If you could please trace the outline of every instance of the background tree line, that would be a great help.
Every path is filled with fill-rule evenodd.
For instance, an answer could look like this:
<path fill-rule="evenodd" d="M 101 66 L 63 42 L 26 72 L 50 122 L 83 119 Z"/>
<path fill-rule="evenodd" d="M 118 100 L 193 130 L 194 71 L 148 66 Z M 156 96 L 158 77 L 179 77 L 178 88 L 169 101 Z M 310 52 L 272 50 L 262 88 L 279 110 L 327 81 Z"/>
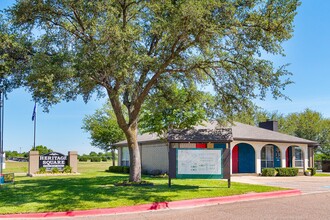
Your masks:
<path fill-rule="evenodd" d="M 113 159 L 113 157 L 112 153 L 108 152 L 101 152 L 97 153 L 93 151 L 92 151 L 88 154 L 78 155 L 79 162 L 80 161 L 88 161 L 95 162 L 108 161 Z M 6 160 L 23 161 L 27 161 L 29 156 L 29 152 L 6 151 L 5 151 L 6 156 Z M 39 155 L 47 154 L 48 153 L 53 152 L 53 150 L 42 145 L 38 145 L 35 149 L 31 148 L 30 150 L 35 150 L 39 152 Z M 115 162 L 117 159 L 117 153 L 115 153 Z"/>
<path fill-rule="evenodd" d="M 81 162 L 89 162 L 87 161 L 94 162 L 107 162 L 111 160 L 113 166 L 115 166 L 118 159 L 118 155 L 115 151 L 114 153 L 110 152 L 104 152 L 106 153 L 101 152 L 97 153 L 93 151 L 92 151 L 88 154 L 78 155 L 78 160 Z"/>
<path fill-rule="evenodd" d="M 7 161 L 8 160 L 15 160 L 19 158 L 25 160 L 27 160 L 29 155 L 29 152 L 20 152 L 20 153 L 16 151 L 5 151 Z M 43 145 L 39 145 L 35 147 L 35 149 L 32 147 L 29 151 L 34 150 L 39 152 L 39 155 L 46 154 L 52 152 L 53 152 L 53 150 Z"/>

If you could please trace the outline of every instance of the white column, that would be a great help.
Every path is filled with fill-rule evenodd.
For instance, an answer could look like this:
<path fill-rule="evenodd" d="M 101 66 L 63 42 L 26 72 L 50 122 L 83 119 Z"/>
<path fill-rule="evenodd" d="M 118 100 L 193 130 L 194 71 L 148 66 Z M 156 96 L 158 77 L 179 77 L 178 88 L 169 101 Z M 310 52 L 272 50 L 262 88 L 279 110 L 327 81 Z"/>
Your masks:
<path fill-rule="evenodd" d="M 281 167 L 284 168 L 286 167 L 286 153 L 287 147 L 280 146 L 282 147 L 280 147 L 281 155 Z"/>
<path fill-rule="evenodd" d="M 292 163 L 292 167 L 296 167 L 295 160 L 296 162 L 295 151 L 295 147 L 294 146 L 290 146 L 292 147 L 292 158 L 291 156 Z"/>
<path fill-rule="evenodd" d="M 232 143 L 228 143 L 230 147 L 230 175 L 232 175 L 232 150 L 234 146 L 235 146 L 233 142 Z"/>
<path fill-rule="evenodd" d="M 255 151 L 256 165 L 256 172 L 257 174 L 261 173 L 261 151 L 262 147 L 258 146 L 255 145 L 254 147 Z"/>
<path fill-rule="evenodd" d="M 303 152 L 304 164 L 304 171 L 307 170 L 308 166 L 308 148 L 309 147 L 305 146 L 303 147 L 302 148 Z"/>

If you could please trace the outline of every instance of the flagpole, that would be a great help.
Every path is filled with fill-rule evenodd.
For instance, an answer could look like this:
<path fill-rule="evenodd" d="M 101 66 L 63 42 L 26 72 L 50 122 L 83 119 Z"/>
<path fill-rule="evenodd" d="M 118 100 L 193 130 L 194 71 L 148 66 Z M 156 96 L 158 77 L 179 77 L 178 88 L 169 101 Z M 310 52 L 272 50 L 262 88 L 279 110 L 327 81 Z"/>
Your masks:
<path fill-rule="evenodd" d="M 34 127 L 34 140 L 33 149 L 36 150 L 36 128 L 37 114 L 37 106 L 35 102 L 34 112 L 33 113 Z"/>
<path fill-rule="evenodd" d="M 0 88 L 0 178 L 2 178 L 3 170 L 4 160 L 3 155 L 4 157 L 3 146 L 3 140 L 4 116 L 4 92 L 2 88 Z"/>

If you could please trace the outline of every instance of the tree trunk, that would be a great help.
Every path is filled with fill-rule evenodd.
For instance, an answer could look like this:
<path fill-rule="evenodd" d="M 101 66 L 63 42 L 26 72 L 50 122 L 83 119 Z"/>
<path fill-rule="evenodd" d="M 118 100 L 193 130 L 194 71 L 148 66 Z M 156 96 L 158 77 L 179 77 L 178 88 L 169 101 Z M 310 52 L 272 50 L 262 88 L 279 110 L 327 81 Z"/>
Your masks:
<path fill-rule="evenodd" d="M 129 181 L 132 182 L 140 182 L 141 180 L 141 161 L 140 152 L 137 140 L 137 126 L 132 126 L 129 130 L 129 131 L 125 133 L 127 140 L 130 157 L 130 174 Z"/>
<path fill-rule="evenodd" d="M 126 106 L 128 110 L 129 118 L 129 123 L 126 122 L 123 112 L 118 94 L 113 94 L 111 90 L 107 90 L 110 101 L 116 115 L 117 121 L 119 126 L 125 134 L 128 146 L 130 159 L 130 173 L 129 182 L 141 182 L 141 161 L 140 152 L 137 140 L 137 132 L 138 128 L 137 121 L 138 113 L 141 106 L 142 105 L 134 106 L 135 113 L 131 110 L 132 107 Z M 141 103 L 144 100 L 140 100 Z"/>

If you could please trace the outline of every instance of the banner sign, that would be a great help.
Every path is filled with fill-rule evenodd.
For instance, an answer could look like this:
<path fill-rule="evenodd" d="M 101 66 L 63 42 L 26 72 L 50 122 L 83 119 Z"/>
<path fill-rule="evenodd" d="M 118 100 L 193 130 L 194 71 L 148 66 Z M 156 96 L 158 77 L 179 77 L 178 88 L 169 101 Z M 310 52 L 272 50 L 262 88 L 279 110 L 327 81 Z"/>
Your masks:
<path fill-rule="evenodd" d="M 52 153 L 49 153 L 42 155 L 39 156 L 39 168 L 43 167 L 46 168 L 47 171 L 51 171 L 53 168 L 57 168 L 61 171 L 63 170 L 66 165 L 68 165 L 68 163 L 67 156 L 60 153 L 54 152 L 50 152 Z"/>
<path fill-rule="evenodd" d="M 219 179 L 223 178 L 222 149 L 176 149 L 176 178 L 200 178 L 215 179 Z"/>

